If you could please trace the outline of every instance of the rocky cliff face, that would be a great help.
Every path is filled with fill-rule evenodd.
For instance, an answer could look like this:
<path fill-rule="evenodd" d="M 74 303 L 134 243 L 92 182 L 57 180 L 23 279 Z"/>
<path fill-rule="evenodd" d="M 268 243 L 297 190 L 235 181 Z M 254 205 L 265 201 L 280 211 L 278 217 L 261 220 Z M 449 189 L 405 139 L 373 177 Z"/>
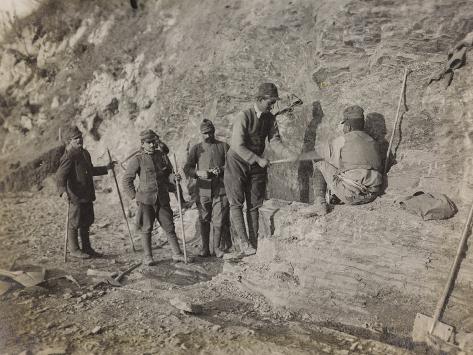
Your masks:
<path fill-rule="evenodd" d="M 291 114 L 279 117 L 282 135 L 294 150 L 308 149 L 336 135 L 337 124 L 346 105 L 359 104 L 371 115 L 380 139 L 391 134 L 404 68 L 413 69 L 407 80 L 406 104 L 408 108 L 395 139 L 398 164 L 392 171 L 391 189 L 399 190 L 430 188 L 440 189 L 460 199 L 471 193 L 471 150 L 473 101 L 470 62 L 457 71 L 451 85 L 445 90 L 445 81 L 426 86 L 428 78 L 443 66 L 448 48 L 473 29 L 471 1 L 411 1 L 401 5 L 394 1 L 269 1 L 139 1 L 139 10 L 133 11 L 127 2 L 86 1 L 66 2 L 51 0 L 30 16 L 15 23 L 9 35 L 3 40 L 0 75 L 2 176 L 7 175 L 57 144 L 58 127 L 72 121 L 87 131 L 86 144 L 98 161 L 105 159 L 105 146 L 110 147 L 117 158 L 122 159 L 137 146 L 138 131 L 148 127 L 154 128 L 183 161 L 187 144 L 198 140 L 197 126 L 204 116 L 213 119 L 222 138 L 229 138 L 233 114 L 250 104 L 256 87 L 261 81 L 274 81 L 280 89 L 282 97 L 281 107 L 289 103 L 294 93 L 306 103 Z M 270 181 L 271 196 L 308 200 L 310 166 L 273 168 Z"/>

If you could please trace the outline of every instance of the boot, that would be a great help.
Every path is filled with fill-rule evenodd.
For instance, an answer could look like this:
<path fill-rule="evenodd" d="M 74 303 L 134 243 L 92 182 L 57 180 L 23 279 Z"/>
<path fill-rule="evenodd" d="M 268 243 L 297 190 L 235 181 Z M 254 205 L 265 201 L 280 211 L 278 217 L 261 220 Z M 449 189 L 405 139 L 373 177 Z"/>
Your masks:
<path fill-rule="evenodd" d="M 68 235 L 68 241 L 70 253 L 71 256 L 76 258 L 83 259 L 87 259 L 91 256 L 81 251 L 79 247 L 78 238 L 78 229 L 76 228 L 69 228 Z"/>
<path fill-rule="evenodd" d="M 233 208 L 230 210 L 232 223 L 236 231 L 239 238 L 240 248 L 241 253 L 245 256 L 252 255 L 256 253 L 256 249 L 249 243 L 248 235 L 247 234 L 243 216 L 242 208 Z"/>
<path fill-rule="evenodd" d="M 83 252 L 91 256 L 92 257 L 101 257 L 104 255 L 100 253 L 95 251 L 91 246 L 90 239 L 89 227 L 82 227 L 80 228 L 79 229 L 79 234 L 81 239 Z"/>
<path fill-rule="evenodd" d="M 154 260 L 152 254 L 151 237 L 151 233 L 141 233 L 141 238 L 143 250 L 143 265 L 148 266 L 150 266 L 154 264 Z"/>
<path fill-rule="evenodd" d="M 256 249 L 257 249 L 258 234 L 259 228 L 259 211 L 256 207 L 255 209 L 251 210 L 247 213 L 247 217 L 249 232 L 249 241 L 252 247 Z"/>
<path fill-rule="evenodd" d="M 175 233 L 171 234 L 167 234 L 167 237 L 169 245 L 171 246 L 173 256 L 174 255 L 181 255 L 183 254 L 180 248 L 179 243 L 177 237 Z"/>
<path fill-rule="evenodd" d="M 214 225 L 213 232 L 213 243 L 215 256 L 219 258 L 222 258 L 224 254 L 224 252 L 220 249 L 221 233 L 223 229 L 222 227 Z"/>
<path fill-rule="evenodd" d="M 210 224 L 211 223 L 207 222 L 200 221 L 200 231 L 202 243 L 201 249 L 198 255 L 202 257 L 208 257 L 211 255 L 209 246 L 210 232 Z"/>
<path fill-rule="evenodd" d="M 315 168 L 313 174 L 314 204 L 314 211 L 317 215 L 322 216 L 326 215 L 328 212 L 328 205 L 325 198 L 327 186 L 324 178 L 322 174 L 319 169 Z"/>

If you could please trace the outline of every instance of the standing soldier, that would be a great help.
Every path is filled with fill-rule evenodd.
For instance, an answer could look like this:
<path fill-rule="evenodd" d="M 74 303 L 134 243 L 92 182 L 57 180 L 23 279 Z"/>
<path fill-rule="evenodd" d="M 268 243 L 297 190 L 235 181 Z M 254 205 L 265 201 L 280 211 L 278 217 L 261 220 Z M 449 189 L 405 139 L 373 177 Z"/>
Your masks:
<path fill-rule="evenodd" d="M 220 250 L 220 243 L 223 227 L 229 224 L 229 206 L 223 181 L 225 160 L 226 154 L 229 148 L 228 144 L 215 139 L 215 128 L 213 124 L 210 120 L 204 119 L 200 126 L 200 131 L 202 138 L 202 142 L 193 146 L 190 151 L 184 169 L 186 176 L 198 179 L 196 187 L 198 194 L 197 204 L 199 213 L 200 229 L 202 241 L 202 248 L 199 255 L 203 257 L 212 256 L 209 245 L 210 233 L 210 221 L 213 225 L 213 248 L 214 252 L 217 257 L 222 257 L 224 252 Z"/>
<path fill-rule="evenodd" d="M 96 198 L 95 194 L 95 190 L 92 176 L 107 175 L 107 169 L 111 169 L 116 162 L 112 162 L 106 166 L 93 167 L 89 152 L 83 148 L 83 139 L 81 131 L 75 125 L 66 129 L 64 135 L 66 146 L 65 152 L 61 158 L 59 167 L 56 176 L 57 187 L 60 196 L 69 203 L 68 234 L 68 242 L 71 256 L 82 259 L 103 256 L 92 248 L 89 235 L 89 229 L 94 221 L 94 215 L 93 202 Z M 79 248 L 78 235 L 81 238 L 82 250 Z"/>
<path fill-rule="evenodd" d="M 239 237 L 242 255 L 251 255 L 256 253 L 258 230 L 259 208 L 263 202 L 266 190 L 267 170 L 269 162 L 263 155 L 265 148 L 266 139 L 268 139 L 273 151 L 290 159 L 297 159 L 296 154 L 287 149 L 282 143 L 276 119 L 271 112 L 273 105 L 279 100 L 277 87 L 272 83 L 264 83 L 259 86 L 255 104 L 250 108 L 239 113 L 234 120 L 231 145 L 227 155 L 224 178 L 225 186 L 230 205 L 231 221 Z M 249 238 L 244 222 L 242 208 L 246 199 L 247 217 L 250 233 Z"/>
<path fill-rule="evenodd" d="M 180 178 L 178 174 L 174 175 L 164 153 L 157 149 L 157 134 L 153 131 L 149 129 L 140 132 L 141 146 L 141 151 L 130 159 L 123 180 L 123 187 L 125 192 L 132 199 L 136 199 L 138 205 L 138 209 L 136 217 L 136 223 L 137 231 L 141 236 L 144 253 L 143 264 L 148 266 L 154 263 L 152 255 L 151 241 L 151 237 L 154 221 L 157 219 L 166 234 L 173 253 L 173 260 L 182 260 L 182 253 L 177 238 L 173 218 L 173 213 L 170 206 L 169 191 L 169 185 Z M 135 191 L 134 181 L 137 175 L 139 176 L 139 186 Z"/>

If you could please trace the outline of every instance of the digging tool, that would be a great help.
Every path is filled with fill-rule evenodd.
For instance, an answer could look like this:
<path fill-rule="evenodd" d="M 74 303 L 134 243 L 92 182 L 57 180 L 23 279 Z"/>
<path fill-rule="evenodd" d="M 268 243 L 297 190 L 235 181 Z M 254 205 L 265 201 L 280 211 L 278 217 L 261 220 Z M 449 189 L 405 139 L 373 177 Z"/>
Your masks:
<path fill-rule="evenodd" d="M 397 109 L 396 116 L 391 135 L 388 148 L 387 150 L 384 169 L 384 174 L 386 174 L 388 168 L 390 157 L 391 150 L 395 132 L 399 120 L 402 115 L 400 115 L 400 112 L 401 104 L 405 95 L 407 77 L 411 70 L 407 68 L 405 68 L 404 76 L 401 91 L 399 98 Z M 405 102 L 404 103 L 405 107 L 405 111 L 409 110 L 408 109 Z"/>
<path fill-rule="evenodd" d="M 70 200 L 68 200 L 67 210 L 66 215 L 65 230 L 64 245 L 64 249 L 63 253 L 64 257 L 64 261 L 66 264 L 67 260 L 67 246 L 69 234 L 69 218 L 70 204 Z"/>
<path fill-rule="evenodd" d="M 108 148 L 107 147 L 107 151 L 109 159 L 110 164 L 112 165 L 111 168 L 115 183 L 122 211 L 127 227 L 128 231 L 128 233 L 132 246 L 133 251 L 136 252 L 136 251 L 133 240 L 132 235 L 129 224 L 126 214 L 121 194 L 117 180 L 116 174 L 113 167 L 111 154 Z"/>
<path fill-rule="evenodd" d="M 186 244 L 184 226 L 182 209 L 181 202 L 181 197 L 180 190 L 181 189 L 177 188 L 178 205 L 180 220 L 181 230 L 183 242 L 184 260 L 185 264 L 187 264 L 187 259 Z M 178 172 L 178 167 L 177 163 L 176 156 L 177 155 L 173 154 L 174 165 L 175 167 L 175 171 Z"/>
<path fill-rule="evenodd" d="M 287 163 L 291 163 L 299 161 L 318 161 L 323 160 L 320 156 L 316 151 L 308 151 L 310 152 L 305 152 L 300 154 L 296 159 L 287 159 L 275 160 L 270 162 L 270 165 Z"/>
<path fill-rule="evenodd" d="M 419 313 L 416 316 L 412 336 L 414 342 L 421 342 L 425 340 L 426 336 L 433 335 L 447 342 L 450 340 L 454 331 L 454 327 L 441 322 L 440 321 L 450 292 L 455 282 L 463 254 L 466 248 L 468 236 L 469 236 L 473 217 L 473 203 L 463 230 L 462 235 L 457 251 L 456 255 L 451 267 L 447 282 L 444 288 L 442 295 L 437 304 L 433 318 L 424 315 Z"/>
<path fill-rule="evenodd" d="M 292 112 L 294 108 L 294 107 L 299 106 L 303 104 L 303 101 L 300 99 L 296 97 L 297 99 L 288 106 L 278 111 L 274 114 L 272 115 L 276 116 L 287 113 L 288 112 Z"/>
<path fill-rule="evenodd" d="M 140 262 L 132 266 L 118 275 L 118 276 L 114 278 L 108 277 L 103 280 L 105 281 L 109 284 L 116 287 L 120 287 L 123 286 L 120 281 L 126 275 L 138 267 L 143 263 Z"/>

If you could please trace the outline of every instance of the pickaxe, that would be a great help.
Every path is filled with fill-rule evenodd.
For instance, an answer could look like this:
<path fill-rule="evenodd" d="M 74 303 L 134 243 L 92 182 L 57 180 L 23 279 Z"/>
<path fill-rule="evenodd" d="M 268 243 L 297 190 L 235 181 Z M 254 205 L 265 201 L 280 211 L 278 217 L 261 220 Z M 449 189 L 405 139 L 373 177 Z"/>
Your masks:
<path fill-rule="evenodd" d="M 108 277 L 102 280 L 100 283 L 105 282 L 111 285 L 116 287 L 120 287 L 123 286 L 120 281 L 124 276 L 132 271 L 141 265 L 141 262 L 138 263 L 132 266 L 118 275 L 116 278 Z"/>
<path fill-rule="evenodd" d="M 275 116 L 276 116 L 287 113 L 288 112 L 292 112 L 294 108 L 294 107 L 299 106 L 303 104 L 303 101 L 300 99 L 296 97 L 297 99 L 297 100 L 293 102 L 288 106 L 280 110 L 273 114 Z"/>

